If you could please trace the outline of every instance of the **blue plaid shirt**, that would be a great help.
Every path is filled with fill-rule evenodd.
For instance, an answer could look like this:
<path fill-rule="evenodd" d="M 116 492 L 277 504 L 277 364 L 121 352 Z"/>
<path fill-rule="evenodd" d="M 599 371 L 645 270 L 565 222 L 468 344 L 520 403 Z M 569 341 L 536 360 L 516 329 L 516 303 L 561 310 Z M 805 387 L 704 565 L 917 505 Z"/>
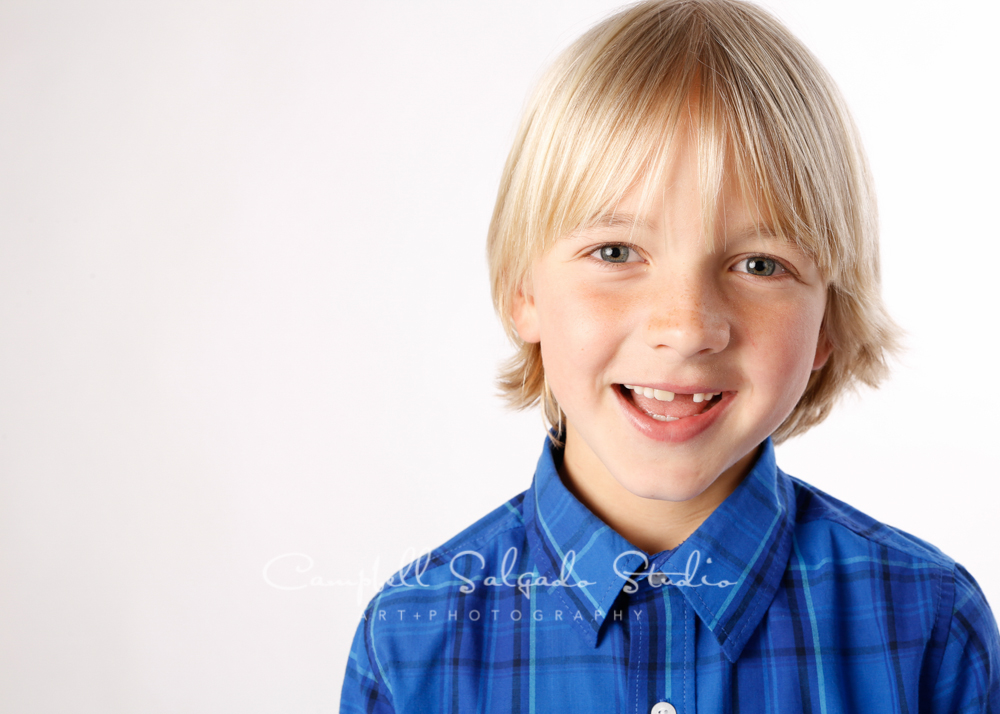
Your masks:
<path fill-rule="evenodd" d="M 676 549 L 650 556 L 633 547 L 571 495 L 560 480 L 553 459 L 559 457 L 547 440 L 532 486 L 430 554 L 394 575 L 365 611 L 350 653 L 341 705 L 342 714 L 385 712 L 626 713 L 763 712 L 774 713 L 1000 712 L 1000 646 L 995 621 L 979 587 L 966 570 L 931 545 L 878 522 L 777 469 L 771 442 L 766 440 L 753 470 L 695 533 Z"/>

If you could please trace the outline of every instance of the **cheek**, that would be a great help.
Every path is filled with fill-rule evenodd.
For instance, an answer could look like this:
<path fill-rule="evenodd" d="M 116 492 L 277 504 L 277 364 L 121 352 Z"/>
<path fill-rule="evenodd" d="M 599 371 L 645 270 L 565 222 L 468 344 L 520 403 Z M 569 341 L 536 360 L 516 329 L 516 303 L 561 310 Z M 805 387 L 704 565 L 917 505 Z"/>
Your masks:
<path fill-rule="evenodd" d="M 773 306 L 743 322 L 743 333 L 750 355 L 748 369 L 754 373 L 754 382 L 762 386 L 766 385 L 770 390 L 783 397 L 798 399 L 808 380 L 814 360 L 823 310 L 810 302 L 804 305 L 796 303 Z"/>
<path fill-rule="evenodd" d="M 536 293 L 543 362 L 549 383 L 558 398 L 560 392 L 576 400 L 587 392 L 580 387 L 601 383 L 605 368 L 616 352 L 622 341 L 625 321 L 620 296 L 614 297 L 597 289 L 574 286 L 561 289 L 557 288 Z"/>
<path fill-rule="evenodd" d="M 541 293 L 536 298 L 539 309 L 539 321 L 543 350 L 559 350 L 563 352 L 583 352 L 604 351 L 609 344 L 613 344 L 617 333 L 621 328 L 626 311 L 620 306 L 621 297 L 596 289 L 576 286 Z"/>

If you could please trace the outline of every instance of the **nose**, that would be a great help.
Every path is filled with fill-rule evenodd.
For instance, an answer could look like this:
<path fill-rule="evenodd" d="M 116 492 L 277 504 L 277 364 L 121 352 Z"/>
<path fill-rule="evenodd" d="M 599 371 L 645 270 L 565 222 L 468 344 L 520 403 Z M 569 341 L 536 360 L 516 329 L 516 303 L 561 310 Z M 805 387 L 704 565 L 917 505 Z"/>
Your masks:
<path fill-rule="evenodd" d="M 655 349 L 669 349 L 682 358 L 718 353 L 725 349 L 730 341 L 730 322 L 727 316 L 723 300 L 714 293 L 710 286 L 700 285 L 693 281 L 672 281 L 651 297 L 650 306 L 645 332 L 646 342 Z"/>

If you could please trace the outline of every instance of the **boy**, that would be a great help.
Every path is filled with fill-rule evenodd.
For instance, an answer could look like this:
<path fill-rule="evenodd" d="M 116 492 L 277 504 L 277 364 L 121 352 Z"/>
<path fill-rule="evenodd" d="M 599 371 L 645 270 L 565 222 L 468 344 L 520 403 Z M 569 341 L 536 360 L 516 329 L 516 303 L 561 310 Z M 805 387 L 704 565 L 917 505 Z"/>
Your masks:
<path fill-rule="evenodd" d="M 590 30 L 564 53 L 540 84 L 526 112 L 503 176 L 488 239 L 495 305 L 519 351 L 500 379 L 506 395 L 520 408 L 540 401 L 551 430 L 530 488 L 391 579 L 369 606 L 356 634 L 343 691 L 342 712 L 822 712 L 982 712 L 1000 710 L 1000 647 L 994 619 L 971 575 L 931 545 L 879 523 L 777 469 L 772 445 L 822 422 L 839 393 L 856 382 L 877 385 L 897 331 L 881 305 L 874 198 L 860 143 L 830 79 L 806 50 L 766 13 L 733 0 L 665 0 L 634 5 Z"/>

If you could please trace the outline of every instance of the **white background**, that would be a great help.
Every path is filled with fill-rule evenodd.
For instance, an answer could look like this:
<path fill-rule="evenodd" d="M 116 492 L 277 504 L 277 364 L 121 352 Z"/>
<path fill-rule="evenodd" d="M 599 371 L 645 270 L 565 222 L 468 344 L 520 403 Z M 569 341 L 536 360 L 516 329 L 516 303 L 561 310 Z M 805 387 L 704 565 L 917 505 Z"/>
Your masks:
<path fill-rule="evenodd" d="M 511 414 L 493 394 L 495 367 L 509 352 L 491 309 L 483 243 L 500 172 L 526 94 L 546 62 L 615 4 L 596 0 L 557 1 L 328 3 L 280 0 L 149 2 L 1 0 L 0 28 L 0 710 L 7 712 L 335 712 L 351 635 L 373 587 L 335 581 L 382 580 L 413 554 L 438 544 L 528 485 L 544 437 L 538 412 Z M 847 400 L 821 428 L 779 449 L 780 465 L 885 522 L 929 539 L 969 568 L 995 605 L 1000 604 L 1000 559 L 995 555 L 997 467 L 997 174 L 995 4 L 787 0 L 769 4 L 812 49 L 840 83 L 865 137 L 881 196 L 885 298 L 908 335 L 909 350 L 884 389 Z M 319 575 L 324 584 L 283 591 L 264 582 L 264 564 L 287 552 L 304 558 L 277 562 L 271 579 L 291 588 Z"/>

